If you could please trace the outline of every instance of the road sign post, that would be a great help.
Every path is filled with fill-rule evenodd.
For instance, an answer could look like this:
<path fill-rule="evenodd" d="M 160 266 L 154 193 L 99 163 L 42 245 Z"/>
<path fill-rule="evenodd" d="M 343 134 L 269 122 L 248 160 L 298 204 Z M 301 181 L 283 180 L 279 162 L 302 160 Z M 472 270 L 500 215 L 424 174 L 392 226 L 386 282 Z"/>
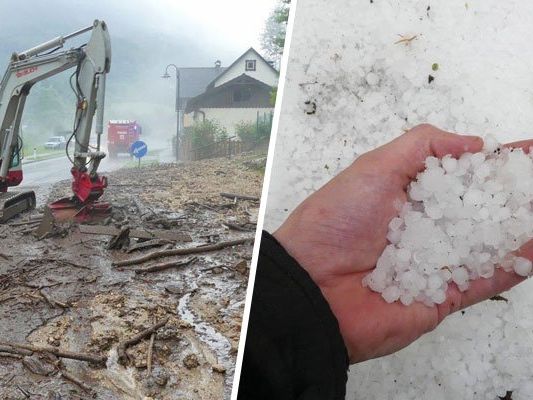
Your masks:
<path fill-rule="evenodd" d="M 148 150 L 147 146 L 145 142 L 138 140 L 140 141 L 135 141 L 130 147 L 130 152 L 134 157 L 138 159 L 138 168 L 140 168 L 141 158 L 145 156 L 146 156 Z"/>

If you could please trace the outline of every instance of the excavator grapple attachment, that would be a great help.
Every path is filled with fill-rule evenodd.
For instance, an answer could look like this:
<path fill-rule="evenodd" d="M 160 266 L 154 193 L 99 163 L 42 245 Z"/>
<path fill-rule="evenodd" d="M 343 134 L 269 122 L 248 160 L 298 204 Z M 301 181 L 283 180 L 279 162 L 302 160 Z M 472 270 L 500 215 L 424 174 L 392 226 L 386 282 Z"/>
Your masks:
<path fill-rule="evenodd" d="M 47 205 L 55 219 L 55 220 L 60 221 L 73 220 L 77 222 L 88 222 L 106 218 L 111 214 L 112 207 L 109 203 L 101 202 L 92 202 L 84 204 L 79 202 L 75 199 L 71 198 L 64 198 Z"/>
<path fill-rule="evenodd" d="M 0 223 L 3 223 L 18 214 L 35 208 L 36 202 L 35 193 L 32 191 L 25 191 L 23 192 L 0 192 Z"/>

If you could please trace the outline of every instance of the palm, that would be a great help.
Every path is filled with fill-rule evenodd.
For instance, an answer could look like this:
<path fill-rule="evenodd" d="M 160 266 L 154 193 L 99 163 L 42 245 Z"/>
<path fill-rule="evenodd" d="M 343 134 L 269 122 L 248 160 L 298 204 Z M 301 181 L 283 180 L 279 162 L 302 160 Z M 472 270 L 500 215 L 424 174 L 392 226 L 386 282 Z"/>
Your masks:
<path fill-rule="evenodd" d="M 389 221 L 397 215 L 398 205 L 406 201 L 406 185 L 423 166 L 423 160 L 430 155 L 443 156 L 450 153 L 457 156 L 466 151 L 480 151 L 482 143 L 478 140 L 448 134 L 429 126 L 422 126 L 391 143 L 361 157 L 352 165 L 300 205 L 275 235 L 308 272 L 321 289 L 338 320 L 352 363 L 391 353 L 404 347 L 426 332 L 435 328 L 442 319 L 452 312 L 494 295 L 520 282 L 523 278 L 498 270 L 493 278 L 475 281 L 467 292 L 461 293 L 454 285 L 450 285 L 445 303 L 435 307 L 428 307 L 419 303 L 406 307 L 398 303 L 387 304 L 380 295 L 362 286 L 361 281 L 375 265 L 377 260 L 387 243 L 386 237 Z"/>

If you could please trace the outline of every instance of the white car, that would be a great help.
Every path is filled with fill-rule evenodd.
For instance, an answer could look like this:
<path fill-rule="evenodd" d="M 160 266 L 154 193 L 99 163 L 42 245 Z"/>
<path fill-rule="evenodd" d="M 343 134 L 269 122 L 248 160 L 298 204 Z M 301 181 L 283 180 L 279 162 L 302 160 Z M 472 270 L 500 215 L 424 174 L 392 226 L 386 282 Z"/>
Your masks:
<path fill-rule="evenodd" d="M 66 147 L 66 139 L 62 136 L 53 136 L 44 144 L 45 148 L 52 149 L 62 149 Z"/>

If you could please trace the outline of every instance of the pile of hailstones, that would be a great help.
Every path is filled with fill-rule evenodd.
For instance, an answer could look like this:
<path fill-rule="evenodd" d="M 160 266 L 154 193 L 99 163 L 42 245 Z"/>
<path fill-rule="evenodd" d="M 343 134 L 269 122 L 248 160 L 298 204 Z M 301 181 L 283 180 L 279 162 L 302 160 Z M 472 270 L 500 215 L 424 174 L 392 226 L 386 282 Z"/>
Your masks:
<path fill-rule="evenodd" d="M 500 148 L 494 140 L 487 140 L 483 153 L 465 153 L 458 159 L 446 156 L 440 160 L 432 156 L 425 159 L 426 167 L 408 187 L 408 200 L 403 206 L 398 216 L 390 222 L 387 239 L 389 243 L 378 260 L 376 268 L 363 279 L 363 284 L 380 293 L 387 302 L 391 303 L 399 299 L 405 306 L 417 301 L 430 305 L 445 302 L 448 285 L 453 281 L 461 291 L 468 290 L 470 280 L 492 277 L 498 267 L 525 276 L 531 275 L 532 262 L 512 254 L 533 236 L 533 155 L 526 154 L 520 149 Z"/>

